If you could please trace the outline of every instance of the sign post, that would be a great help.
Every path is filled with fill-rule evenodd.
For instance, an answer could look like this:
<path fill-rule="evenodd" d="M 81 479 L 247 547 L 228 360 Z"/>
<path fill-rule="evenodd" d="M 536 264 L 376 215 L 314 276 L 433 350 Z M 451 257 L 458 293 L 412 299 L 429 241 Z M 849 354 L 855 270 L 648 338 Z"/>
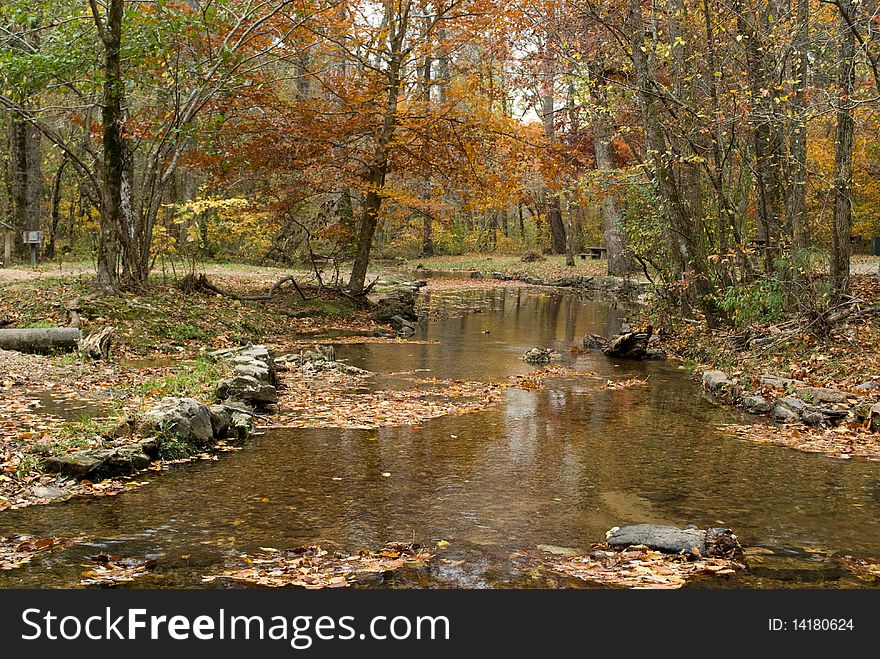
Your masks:
<path fill-rule="evenodd" d="M 31 266 L 37 266 L 38 249 L 42 241 L 42 231 L 23 231 L 23 239 L 24 243 L 30 245 L 31 253 Z"/>

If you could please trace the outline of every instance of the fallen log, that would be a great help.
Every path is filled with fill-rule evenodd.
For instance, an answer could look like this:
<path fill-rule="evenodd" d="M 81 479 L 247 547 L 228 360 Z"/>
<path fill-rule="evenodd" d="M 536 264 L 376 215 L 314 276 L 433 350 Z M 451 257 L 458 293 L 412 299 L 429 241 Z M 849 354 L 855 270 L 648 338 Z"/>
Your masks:
<path fill-rule="evenodd" d="M 31 353 L 47 353 L 55 351 L 76 351 L 82 336 L 81 330 L 77 328 L 27 328 L 17 329 L 0 329 L 0 349 Z"/>

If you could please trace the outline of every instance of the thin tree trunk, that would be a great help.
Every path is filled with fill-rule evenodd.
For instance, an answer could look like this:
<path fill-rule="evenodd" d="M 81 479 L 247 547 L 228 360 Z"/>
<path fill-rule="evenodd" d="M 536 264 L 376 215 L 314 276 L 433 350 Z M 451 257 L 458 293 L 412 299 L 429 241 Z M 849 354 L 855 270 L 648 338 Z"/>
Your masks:
<path fill-rule="evenodd" d="M 555 115 L 555 63 L 550 44 L 549 33 L 546 37 L 545 50 L 543 57 L 544 70 L 543 74 L 542 107 L 543 122 L 545 135 L 551 147 L 555 144 L 556 138 Z M 550 230 L 552 251 L 557 254 L 565 253 L 566 245 L 565 227 L 563 223 L 559 193 L 551 188 L 547 192 L 547 214 Z"/>
<path fill-rule="evenodd" d="M 837 101 L 837 124 L 835 144 L 835 166 L 832 240 L 830 274 L 834 292 L 838 298 L 849 293 L 850 285 L 850 273 L 852 205 L 853 148 L 854 118 L 851 98 L 854 88 L 854 72 L 856 48 L 855 37 L 849 25 L 854 22 L 856 5 L 850 0 L 839 0 L 839 7 L 841 14 L 838 53 L 839 66 L 837 77 L 838 96 Z"/>
<path fill-rule="evenodd" d="M 797 0 L 797 30 L 795 38 L 795 90 L 792 110 L 795 120 L 790 140 L 791 178 L 786 204 L 787 218 L 787 229 L 792 238 L 792 244 L 795 249 L 805 249 L 809 243 L 806 221 L 807 146 L 806 105 L 805 93 L 809 71 L 809 61 L 807 52 L 810 34 L 809 21 L 810 12 L 809 0 Z"/>

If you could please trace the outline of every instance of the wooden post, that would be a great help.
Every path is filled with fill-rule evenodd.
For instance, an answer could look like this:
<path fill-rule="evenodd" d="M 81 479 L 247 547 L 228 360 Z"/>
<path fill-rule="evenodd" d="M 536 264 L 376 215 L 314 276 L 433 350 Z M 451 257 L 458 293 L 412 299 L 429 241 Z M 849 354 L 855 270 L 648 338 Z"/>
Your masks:
<path fill-rule="evenodd" d="M 11 259 L 12 246 L 14 233 L 12 230 L 7 229 L 5 232 L 5 237 L 4 254 L 3 267 L 9 267 Z"/>

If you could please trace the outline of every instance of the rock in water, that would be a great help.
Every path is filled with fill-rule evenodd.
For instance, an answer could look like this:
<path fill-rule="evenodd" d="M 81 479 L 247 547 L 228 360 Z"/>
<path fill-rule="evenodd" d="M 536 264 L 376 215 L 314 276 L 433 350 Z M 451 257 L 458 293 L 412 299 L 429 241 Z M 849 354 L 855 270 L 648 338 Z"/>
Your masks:
<path fill-rule="evenodd" d="M 672 526 L 645 524 L 637 524 L 620 528 L 616 527 L 606 533 L 607 542 L 610 546 L 624 548 L 629 546 L 644 545 L 655 550 L 668 553 L 682 553 L 695 556 L 731 556 L 741 551 L 735 535 L 730 529 L 712 528 L 705 530 L 690 527 L 683 529 Z"/>
<path fill-rule="evenodd" d="M 522 358 L 526 363 L 547 363 L 553 360 L 561 359 L 561 355 L 551 349 L 534 347 L 525 353 Z"/>

